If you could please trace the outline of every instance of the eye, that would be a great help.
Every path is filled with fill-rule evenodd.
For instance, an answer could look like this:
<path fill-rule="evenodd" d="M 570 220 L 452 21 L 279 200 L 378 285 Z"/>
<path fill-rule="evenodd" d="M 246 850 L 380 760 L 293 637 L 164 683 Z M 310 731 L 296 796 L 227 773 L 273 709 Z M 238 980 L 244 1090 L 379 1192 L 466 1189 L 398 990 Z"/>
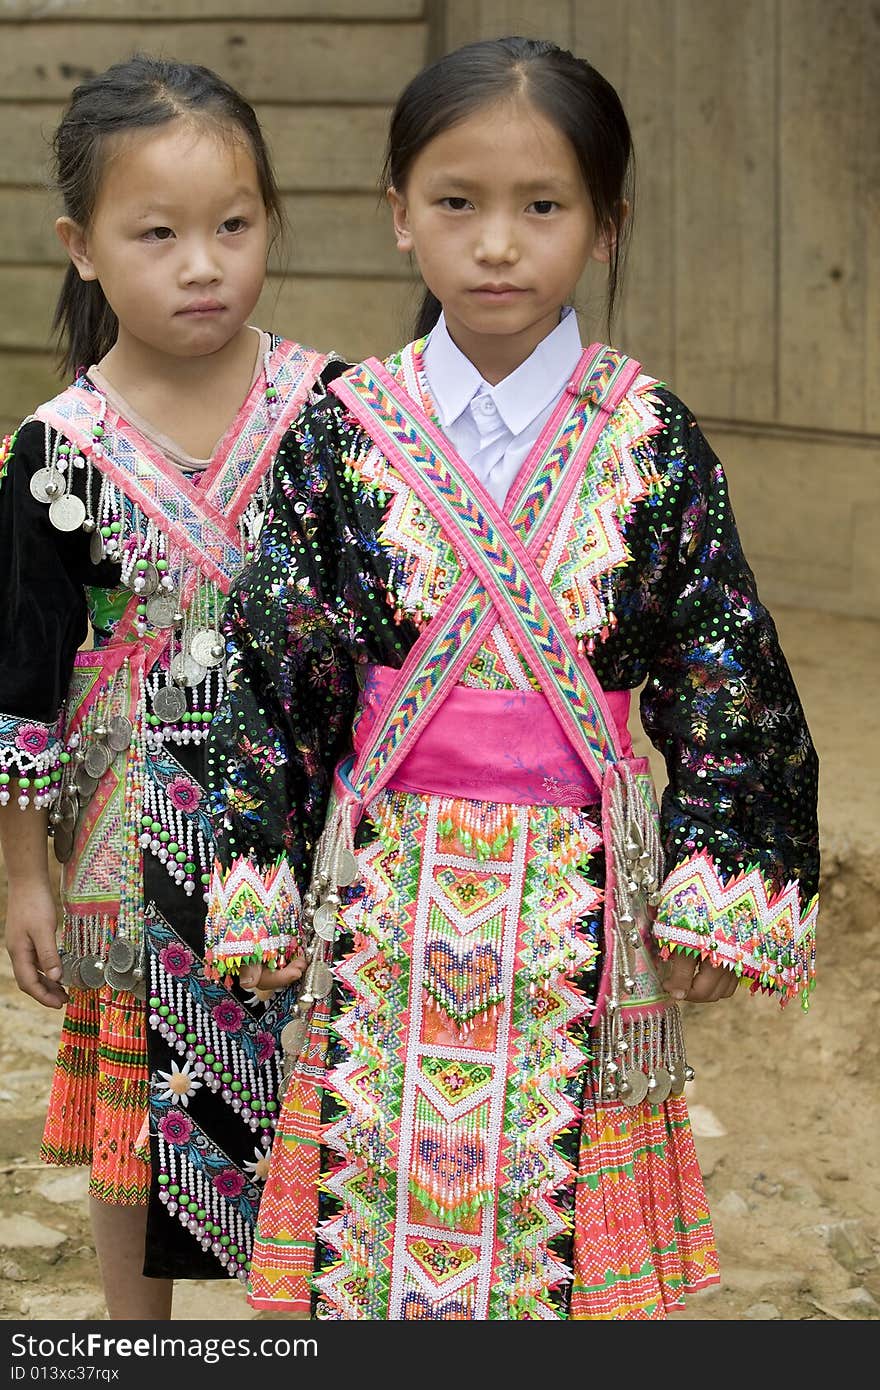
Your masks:
<path fill-rule="evenodd" d="M 530 206 L 530 210 L 540 215 L 548 215 L 560 206 L 551 200 L 535 200 Z"/>
<path fill-rule="evenodd" d="M 144 240 L 162 241 L 166 241 L 174 237 L 173 230 L 167 227 L 162 226 L 153 228 L 144 234 Z"/>
<path fill-rule="evenodd" d="M 221 225 L 221 230 L 233 234 L 242 231 L 246 228 L 247 224 L 244 218 L 240 217 L 232 217 L 224 221 Z"/>
<path fill-rule="evenodd" d="M 441 205 L 452 211 L 463 211 L 472 206 L 468 199 L 458 196 L 453 197 L 447 197 L 440 200 Z"/>

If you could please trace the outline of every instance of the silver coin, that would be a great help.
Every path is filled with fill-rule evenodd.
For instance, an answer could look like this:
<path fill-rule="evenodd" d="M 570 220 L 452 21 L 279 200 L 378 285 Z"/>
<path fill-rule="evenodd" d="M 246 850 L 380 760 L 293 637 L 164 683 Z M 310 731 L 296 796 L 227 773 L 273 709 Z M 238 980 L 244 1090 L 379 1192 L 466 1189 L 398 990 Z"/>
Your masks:
<path fill-rule="evenodd" d="M 195 633 L 190 642 L 190 653 L 196 662 L 206 668 L 215 668 L 221 664 L 224 654 L 224 646 L 217 634 L 212 630 L 202 629 Z"/>
<path fill-rule="evenodd" d="M 635 1068 L 631 1068 L 626 1071 L 622 1079 L 619 1089 L 619 1098 L 622 1103 L 629 1107 L 637 1106 L 644 1100 L 648 1093 L 648 1076 L 643 1072 Z"/>
<path fill-rule="evenodd" d="M 93 564 L 98 565 L 104 560 L 105 556 L 104 539 L 101 534 L 99 529 L 96 529 L 91 538 L 89 548 L 90 558 Z"/>
<path fill-rule="evenodd" d="M 117 974 L 125 974 L 133 969 L 136 958 L 135 948 L 125 936 L 117 936 L 111 944 L 108 956 L 109 964 Z"/>
<path fill-rule="evenodd" d="M 85 752 L 84 765 L 87 773 L 93 778 L 100 779 L 108 769 L 113 759 L 111 752 L 105 743 L 96 741 L 89 744 Z"/>
<path fill-rule="evenodd" d="M 74 834 L 73 827 L 66 827 L 58 824 L 55 828 L 52 838 L 53 850 L 56 860 L 60 864 L 65 864 L 70 860 L 74 845 Z"/>
<path fill-rule="evenodd" d="M 163 629 L 173 628 L 178 600 L 176 595 L 163 592 L 158 592 L 146 601 L 146 615 L 148 623 L 152 626 Z"/>
<path fill-rule="evenodd" d="M 62 794 L 57 804 L 56 812 L 59 817 L 59 824 L 65 828 L 73 831 L 79 811 L 79 798 L 74 789 L 70 788 Z"/>
<path fill-rule="evenodd" d="M 67 988 L 83 988 L 79 972 L 79 957 L 70 953 L 63 953 L 62 958 L 62 973 L 61 982 Z"/>
<path fill-rule="evenodd" d="M 342 887 L 347 887 L 357 882 L 359 875 L 358 863 L 354 854 L 349 849 L 345 849 L 341 852 L 337 872 L 337 886 Z"/>
<path fill-rule="evenodd" d="M 118 753 L 126 750 L 130 746 L 133 734 L 133 727 L 131 721 L 123 715 L 115 715 L 108 720 L 107 729 L 107 744 L 112 751 Z"/>
<path fill-rule="evenodd" d="M 103 980 L 112 990 L 131 992 L 134 981 L 131 973 L 117 970 L 108 962 L 103 971 Z"/>
<path fill-rule="evenodd" d="M 309 1020 L 307 1015 L 297 1014 L 283 1029 L 280 1036 L 281 1045 L 286 1058 L 296 1058 L 302 1050 L 308 1035 L 309 1027 Z"/>
<path fill-rule="evenodd" d="M 57 470 L 49 468 L 41 468 L 32 475 L 29 486 L 32 496 L 38 501 L 45 504 L 49 504 L 58 497 L 64 486 L 63 479 Z"/>
<path fill-rule="evenodd" d="M 662 1104 L 668 1097 L 671 1091 L 672 1077 L 669 1071 L 663 1067 L 656 1067 L 652 1073 L 655 1083 L 654 1087 L 649 1087 L 647 1098 L 651 1104 Z"/>
<path fill-rule="evenodd" d="M 324 940 L 332 940 L 334 936 L 336 923 L 334 910 L 328 903 L 322 903 L 315 911 L 312 924 L 316 934 Z"/>
<path fill-rule="evenodd" d="M 132 578 L 142 580 L 141 585 L 136 591 L 140 597 L 146 599 L 156 594 L 160 583 L 160 577 L 156 566 L 149 562 L 144 570 L 136 570 Z"/>
<path fill-rule="evenodd" d="M 79 973 L 83 986 L 88 989 L 96 989 L 101 987 L 104 982 L 105 968 L 104 963 L 100 956 L 85 956 L 79 963 Z"/>
<path fill-rule="evenodd" d="M 206 668 L 188 653 L 180 652 L 172 658 L 169 669 L 173 680 L 179 685 L 191 688 L 199 684 L 206 677 Z"/>
<path fill-rule="evenodd" d="M 163 723 L 174 723 L 185 713 L 187 708 L 186 699 L 182 690 L 175 686 L 168 685 L 159 688 L 153 700 L 153 712 Z"/>
<path fill-rule="evenodd" d="M 130 991 L 134 997 L 141 1001 L 145 1001 L 147 996 L 147 979 L 142 969 L 135 967 L 132 972 L 132 982 L 130 986 Z"/>
<path fill-rule="evenodd" d="M 74 780 L 77 790 L 82 798 L 87 800 L 92 796 L 97 788 L 99 779 L 91 775 L 87 770 L 83 763 L 77 769 L 74 776 Z"/>
<path fill-rule="evenodd" d="M 685 1089 L 686 1081 L 686 1074 L 684 1064 L 678 1061 L 670 1062 L 668 1070 L 671 1079 L 670 1084 L 670 1094 L 674 1096 L 678 1096 L 682 1095 Z"/>
<path fill-rule="evenodd" d="M 329 995 L 333 986 L 333 975 L 329 966 L 324 961 L 315 961 L 311 968 L 311 991 L 315 998 L 321 999 Z"/>
<path fill-rule="evenodd" d="M 64 532 L 71 532 L 77 530 L 82 524 L 86 517 L 86 509 L 84 503 L 76 496 L 72 494 L 66 494 L 55 499 L 51 504 L 49 510 L 49 519 L 54 528 Z"/>

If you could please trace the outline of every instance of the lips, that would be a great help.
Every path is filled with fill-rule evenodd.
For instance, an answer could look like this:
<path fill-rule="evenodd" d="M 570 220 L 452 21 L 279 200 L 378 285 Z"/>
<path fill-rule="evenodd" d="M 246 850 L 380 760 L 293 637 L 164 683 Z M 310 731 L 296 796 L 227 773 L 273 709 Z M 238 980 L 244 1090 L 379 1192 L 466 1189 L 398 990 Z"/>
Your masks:
<path fill-rule="evenodd" d="M 502 283 L 500 284 L 486 284 L 475 287 L 475 292 L 483 294 L 501 296 L 506 295 L 523 293 L 524 292 L 520 287 L 510 284 Z"/>
<path fill-rule="evenodd" d="M 177 316 L 188 315 L 207 315 L 216 313 L 225 309 L 225 305 L 220 302 L 215 300 L 207 299 L 193 302 L 177 312 Z"/>

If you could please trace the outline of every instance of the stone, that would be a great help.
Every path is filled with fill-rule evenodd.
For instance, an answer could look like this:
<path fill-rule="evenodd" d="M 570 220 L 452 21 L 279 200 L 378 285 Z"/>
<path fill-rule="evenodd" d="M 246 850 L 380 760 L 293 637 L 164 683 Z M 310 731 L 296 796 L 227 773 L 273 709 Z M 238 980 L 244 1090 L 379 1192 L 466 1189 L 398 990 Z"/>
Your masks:
<path fill-rule="evenodd" d="M 13 1216 L 0 1218 L 0 1249 L 15 1249 L 53 1251 L 58 1249 L 68 1239 L 65 1233 L 44 1225 L 28 1214 L 18 1214 Z"/>
<path fill-rule="evenodd" d="M 698 1104 L 689 1105 L 689 1114 L 693 1133 L 698 1138 L 716 1138 L 724 1136 L 727 1132 L 725 1128 L 714 1114 L 708 1107 Z"/>
<path fill-rule="evenodd" d="M 837 1263 L 850 1272 L 855 1273 L 876 1267 L 877 1258 L 873 1242 L 860 1221 L 856 1219 L 847 1219 L 837 1223 L 823 1224 L 815 1228 L 825 1239 L 832 1254 Z"/>
<path fill-rule="evenodd" d="M 749 1306 L 745 1311 L 744 1315 L 745 1319 L 754 1320 L 780 1320 L 782 1316 L 777 1306 L 771 1302 L 767 1301 L 760 1301 Z"/>
<path fill-rule="evenodd" d="M 22 1300 L 20 1312 L 30 1320 L 59 1320 L 82 1321 L 103 1320 L 107 1318 L 106 1306 L 102 1297 L 96 1293 L 61 1294 L 53 1293 L 33 1293 Z"/>
<path fill-rule="evenodd" d="M 28 1276 L 14 1260 L 10 1259 L 0 1260 L 0 1279 L 11 1282 L 21 1282 L 26 1280 Z"/>
<path fill-rule="evenodd" d="M 861 1286 L 850 1290 L 837 1300 L 837 1306 L 849 1316 L 854 1319 L 873 1320 L 880 1318 L 880 1305 L 868 1289 Z"/>
<path fill-rule="evenodd" d="M 50 1202 L 57 1204 L 84 1203 L 88 1197 L 89 1175 L 88 1169 L 74 1169 L 53 1173 L 49 1172 L 34 1185 L 34 1191 Z"/>
<path fill-rule="evenodd" d="M 736 1191 L 731 1189 L 719 1200 L 712 1204 L 712 1215 L 736 1219 L 747 1218 L 749 1211 L 748 1205 L 742 1196 Z"/>

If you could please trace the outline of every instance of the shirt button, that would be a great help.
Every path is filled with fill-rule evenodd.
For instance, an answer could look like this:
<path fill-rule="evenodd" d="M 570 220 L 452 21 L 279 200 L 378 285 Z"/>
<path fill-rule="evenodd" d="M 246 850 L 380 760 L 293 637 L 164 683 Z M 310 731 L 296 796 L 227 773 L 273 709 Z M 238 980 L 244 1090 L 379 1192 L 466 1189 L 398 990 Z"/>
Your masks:
<path fill-rule="evenodd" d="M 479 402 L 481 411 L 487 416 L 496 414 L 496 410 L 494 402 L 491 397 L 485 396 Z"/>

